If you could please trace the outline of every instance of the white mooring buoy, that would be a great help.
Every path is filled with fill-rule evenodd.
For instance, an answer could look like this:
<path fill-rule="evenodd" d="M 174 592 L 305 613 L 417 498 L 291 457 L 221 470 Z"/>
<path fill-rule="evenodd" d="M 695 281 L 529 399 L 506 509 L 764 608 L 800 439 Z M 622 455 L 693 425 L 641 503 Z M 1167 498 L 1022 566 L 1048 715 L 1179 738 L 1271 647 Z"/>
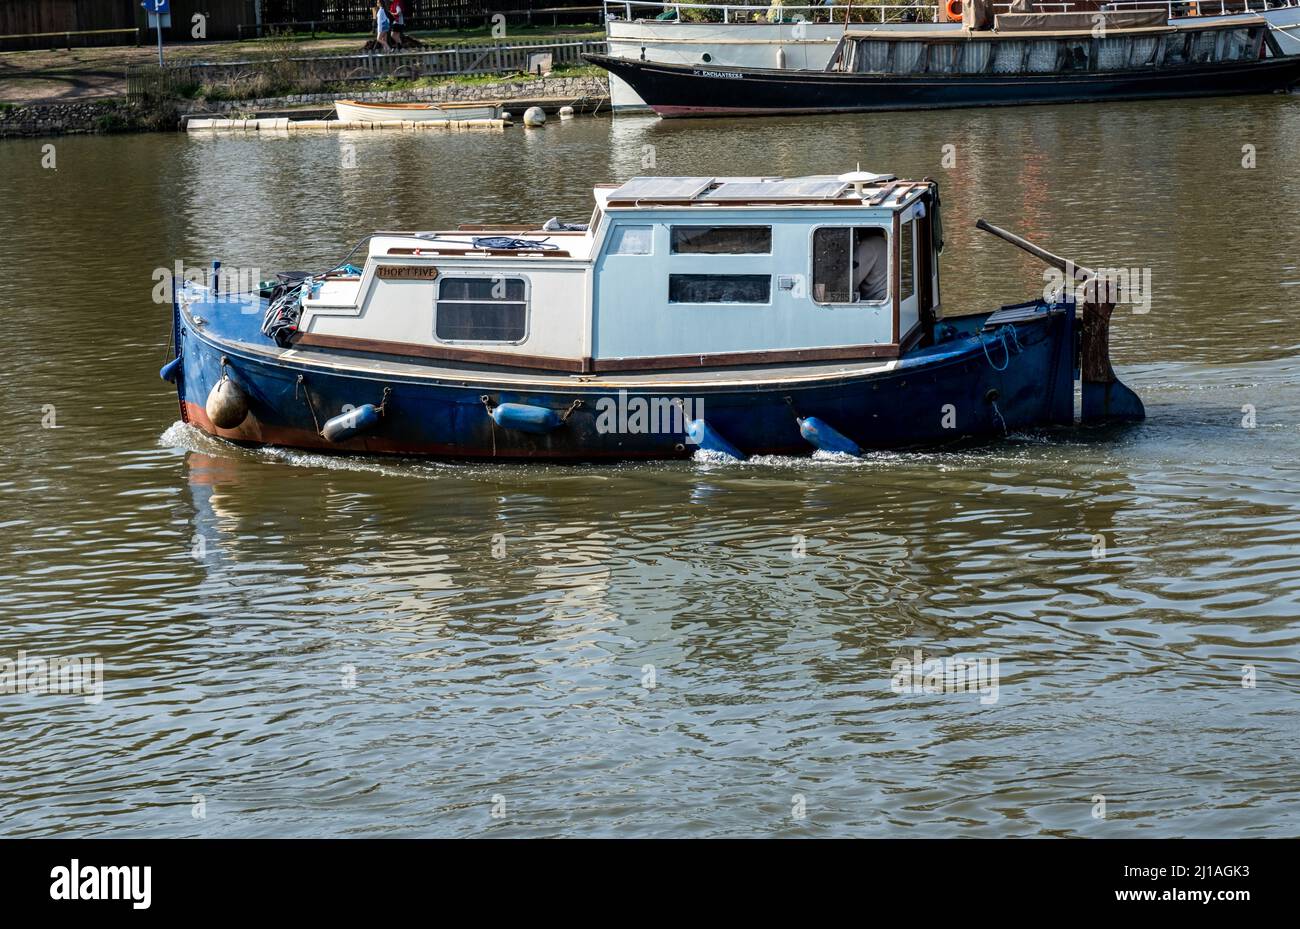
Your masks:
<path fill-rule="evenodd" d="M 546 121 L 546 115 L 542 108 L 535 106 L 527 108 L 523 115 L 523 122 L 525 126 L 532 127 L 538 127 L 543 125 Z"/>
<path fill-rule="evenodd" d="M 574 107 L 566 105 L 560 108 L 558 112 L 559 117 L 563 120 L 572 119 L 575 115 Z"/>

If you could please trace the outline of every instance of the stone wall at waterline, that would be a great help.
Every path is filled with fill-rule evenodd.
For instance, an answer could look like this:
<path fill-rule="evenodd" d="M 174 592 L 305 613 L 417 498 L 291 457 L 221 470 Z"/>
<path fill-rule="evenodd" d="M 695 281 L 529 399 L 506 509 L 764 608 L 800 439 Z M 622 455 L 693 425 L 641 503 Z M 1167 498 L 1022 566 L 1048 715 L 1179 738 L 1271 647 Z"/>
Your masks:
<path fill-rule="evenodd" d="M 146 131 L 176 128 L 178 118 L 174 104 L 129 104 L 124 99 L 111 99 L 37 105 L 0 107 L 0 137 L 32 137 L 92 133 Z"/>

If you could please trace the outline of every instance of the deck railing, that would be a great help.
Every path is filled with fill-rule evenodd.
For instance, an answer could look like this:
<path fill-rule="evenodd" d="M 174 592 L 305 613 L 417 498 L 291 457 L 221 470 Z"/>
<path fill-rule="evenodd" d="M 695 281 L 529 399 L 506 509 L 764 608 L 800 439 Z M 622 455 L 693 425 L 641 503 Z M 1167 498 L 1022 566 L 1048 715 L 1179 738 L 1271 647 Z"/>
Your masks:
<path fill-rule="evenodd" d="M 1241 13 L 1259 13 L 1267 10 L 1289 8 L 1300 5 L 1300 0 L 1115 0 L 1104 4 L 1102 9 L 1108 11 L 1165 9 L 1169 18 L 1188 18 L 1192 16 L 1211 16 Z"/>
<path fill-rule="evenodd" d="M 828 23 L 863 22 L 896 23 L 936 21 L 944 7 L 933 3 L 848 2 L 844 0 L 833 0 L 827 3 L 802 5 L 693 3 L 664 0 L 604 0 L 605 19 L 630 21 L 635 19 L 654 20 L 667 13 L 675 14 L 671 21 L 684 22 L 742 23 L 749 22 L 780 22 L 786 24 L 800 21 Z M 1034 5 L 1040 11 L 1067 12 L 1076 4 L 1067 2 L 1039 2 Z M 994 3 L 995 10 L 1006 12 L 1010 7 L 1010 2 Z"/>
<path fill-rule="evenodd" d="M 918 2 L 914 3 L 850 2 L 838 0 L 822 4 L 794 5 L 673 2 L 669 0 L 604 0 L 605 19 L 630 21 L 635 19 L 652 20 L 668 13 L 674 14 L 672 21 L 685 22 L 741 23 L 746 22 L 782 22 L 788 24 L 795 21 L 842 23 L 850 20 L 882 23 L 935 21 L 940 17 L 941 5 Z M 1227 15 L 1233 13 L 1253 13 L 1300 5 L 1300 0 L 1156 0 L 1116 0 L 1102 5 L 1103 10 L 1167 9 L 1170 18 L 1198 15 Z M 1067 0 L 1061 2 L 1034 2 L 1035 10 L 1045 12 L 1068 12 L 1083 5 Z M 993 3 L 995 12 L 1004 12 L 1011 8 L 1008 3 Z M 1096 9 L 1095 4 L 1088 4 L 1086 9 Z"/>

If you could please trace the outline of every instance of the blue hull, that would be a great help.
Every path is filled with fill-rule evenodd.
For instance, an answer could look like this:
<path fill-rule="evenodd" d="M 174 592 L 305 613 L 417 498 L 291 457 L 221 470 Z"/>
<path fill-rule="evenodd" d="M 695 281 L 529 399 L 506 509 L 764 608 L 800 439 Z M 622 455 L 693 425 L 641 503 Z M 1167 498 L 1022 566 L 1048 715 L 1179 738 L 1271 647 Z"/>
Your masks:
<path fill-rule="evenodd" d="M 745 369 L 722 382 L 682 372 L 637 378 L 596 376 L 585 382 L 556 374 L 494 379 L 490 369 L 402 363 L 377 357 L 298 349 L 288 357 L 257 328 L 265 302 L 254 296 L 245 304 L 193 302 L 175 318 L 181 364 L 171 372 L 181 403 L 182 419 L 234 442 L 364 453 L 461 459 L 592 460 L 690 457 L 698 448 L 687 439 L 686 425 L 696 416 L 743 454 L 808 455 L 816 449 L 800 432 L 800 418 L 814 417 L 863 449 L 936 445 L 1034 427 L 1072 424 L 1077 343 L 1074 304 L 1024 304 L 1035 310 L 1013 326 L 982 332 L 986 315 L 942 321 L 938 333 L 891 364 L 863 362 L 821 367 L 819 377 L 808 377 L 813 368 L 783 368 L 780 372 Z M 247 397 L 247 415 L 235 428 L 217 428 L 205 409 L 206 399 L 224 373 Z M 382 416 L 366 416 L 367 431 L 333 443 L 320 433 L 329 420 L 366 403 L 382 408 Z M 524 419 L 513 406 L 494 416 L 492 411 L 508 403 L 534 408 L 538 416 Z M 684 416 L 670 413 L 669 395 L 691 402 Z M 660 415 L 637 420 L 638 401 Z M 622 419 L 610 410 L 631 411 Z"/>

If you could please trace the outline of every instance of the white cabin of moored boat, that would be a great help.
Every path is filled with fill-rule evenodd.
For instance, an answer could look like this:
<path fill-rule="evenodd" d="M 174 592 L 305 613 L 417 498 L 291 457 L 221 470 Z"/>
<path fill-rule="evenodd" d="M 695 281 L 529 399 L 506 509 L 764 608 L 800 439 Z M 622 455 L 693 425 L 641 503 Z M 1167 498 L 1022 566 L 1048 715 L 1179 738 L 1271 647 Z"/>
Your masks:
<path fill-rule="evenodd" d="M 596 210 L 586 228 L 506 227 L 373 235 L 361 275 L 330 274 L 303 301 L 297 343 L 326 348 L 578 373 L 897 357 L 939 313 L 937 257 L 941 244 L 936 185 L 856 172 L 842 177 L 645 177 L 595 188 Z"/>

